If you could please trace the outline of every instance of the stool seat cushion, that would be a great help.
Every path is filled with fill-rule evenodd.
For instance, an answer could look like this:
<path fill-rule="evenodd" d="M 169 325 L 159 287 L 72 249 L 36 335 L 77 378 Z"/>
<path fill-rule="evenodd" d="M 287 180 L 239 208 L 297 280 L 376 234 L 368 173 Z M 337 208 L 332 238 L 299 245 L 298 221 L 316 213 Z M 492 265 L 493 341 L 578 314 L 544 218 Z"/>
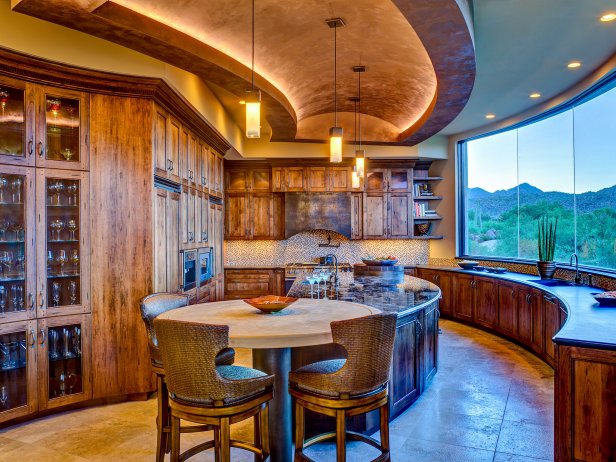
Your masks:
<path fill-rule="evenodd" d="M 289 382 L 297 387 L 297 388 L 308 392 L 331 397 L 338 397 L 339 393 L 328 389 L 324 387 L 319 387 L 314 384 L 314 379 L 323 374 L 331 374 L 341 369 L 347 361 L 344 359 L 336 359 L 332 360 L 329 360 L 317 362 L 304 366 L 289 374 Z"/>

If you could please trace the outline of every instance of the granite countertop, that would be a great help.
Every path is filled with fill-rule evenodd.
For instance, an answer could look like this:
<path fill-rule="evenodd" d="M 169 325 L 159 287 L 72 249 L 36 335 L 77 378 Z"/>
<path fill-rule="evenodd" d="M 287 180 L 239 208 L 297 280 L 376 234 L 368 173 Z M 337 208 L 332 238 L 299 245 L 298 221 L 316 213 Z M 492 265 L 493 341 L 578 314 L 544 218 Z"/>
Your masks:
<path fill-rule="evenodd" d="M 278 269 L 284 269 L 286 265 L 282 264 L 283 265 L 225 265 L 224 268 L 226 270 L 256 270 L 263 269 L 261 270 Z"/>
<path fill-rule="evenodd" d="M 539 284 L 537 275 L 509 272 L 502 274 L 487 273 L 483 271 L 464 270 L 458 267 L 425 265 L 419 265 L 415 268 L 450 271 L 504 280 L 524 284 L 543 291 L 558 298 L 567 311 L 567 320 L 561 329 L 553 338 L 554 342 L 558 344 L 616 350 L 616 307 L 600 307 L 591 294 L 604 291 L 601 289 L 587 286 L 569 285 L 552 287 Z"/>
<path fill-rule="evenodd" d="M 435 285 L 425 280 L 401 274 L 396 275 L 395 279 L 391 277 L 377 276 L 356 276 L 352 273 L 339 273 L 339 285 L 337 293 L 328 297 L 333 299 L 358 303 L 389 312 L 397 312 L 400 317 L 414 313 L 440 298 L 440 289 Z M 288 294 L 290 297 L 310 298 L 310 285 L 304 281 L 297 279 L 293 284 Z M 316 293 L 316 283 L 313 289 Z"/>

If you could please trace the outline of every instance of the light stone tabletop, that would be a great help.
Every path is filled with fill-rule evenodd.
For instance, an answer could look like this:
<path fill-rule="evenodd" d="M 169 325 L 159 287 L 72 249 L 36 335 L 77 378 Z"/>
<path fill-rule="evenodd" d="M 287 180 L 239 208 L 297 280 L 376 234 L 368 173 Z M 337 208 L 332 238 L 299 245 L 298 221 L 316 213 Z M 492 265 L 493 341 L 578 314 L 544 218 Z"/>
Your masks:
<path fill-rule="evenodd" d="M 379 313 L 381 310 L 357 303 L 331 300 L 300 299 L 278 314 L 265 314 L 241 300 L 234 300 L 193 305 L 172 310 L 162 314 L 159 318 L 229 326 L 229 346 L 244 348 L 283 348 L 307 346 L 331 343 L 332 339 L 330 324 L 333 321 L 351 319 Z"/>

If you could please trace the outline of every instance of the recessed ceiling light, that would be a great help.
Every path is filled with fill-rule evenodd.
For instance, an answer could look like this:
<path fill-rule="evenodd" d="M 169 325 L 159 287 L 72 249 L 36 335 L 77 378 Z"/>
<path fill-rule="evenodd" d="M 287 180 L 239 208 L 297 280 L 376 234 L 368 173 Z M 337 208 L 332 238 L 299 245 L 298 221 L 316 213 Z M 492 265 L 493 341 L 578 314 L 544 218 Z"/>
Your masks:
<path fill-rule="evenodd" d="M 485 118 L 488 119 L 492 119 L 496 117 L 495 114 L 489 113 L 490 114 L 486 114 Z"/>
<path fill-rule="evenodd" d="M 607 13 L 602 16 L 601 15 L 600 21 L 603 22 L 610 22 L 615 20 L 616 18 L 616 13 Z"/>
<path fill-rule="evenodd" d="M 570 68 L 578 68 L 582 65 L 581 62 L 577 61 L 573 61 L 569 63 L 568 63 L 567 67 Z"/>
<path fill-rule="evenodd" d="M 540 98 L 541 96 L 541 94 L 537 92 L 534 92 L 529 95 L 530 98 Z"/>
<path fill-rule="evenodd" d="M 246 104 L 245 100 L 240 100 L 239 103 L 240 105 L 244 105 Z"/>

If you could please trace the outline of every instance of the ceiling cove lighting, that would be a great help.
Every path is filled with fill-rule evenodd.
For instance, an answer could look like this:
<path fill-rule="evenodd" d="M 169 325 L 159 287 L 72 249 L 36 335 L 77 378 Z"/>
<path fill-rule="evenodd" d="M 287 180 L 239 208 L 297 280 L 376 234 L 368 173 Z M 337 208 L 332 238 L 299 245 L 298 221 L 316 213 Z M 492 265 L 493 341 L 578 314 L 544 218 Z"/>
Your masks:
<path fill-rule="evenodd" d="M 254 88 L 254 62 L 255 36 L 254 32 L 255 26 L 255 5 L 254 0 L 252 0 L 252 55 L 251 78 L 251 89 L 246 91 L 245 103 L 246 109 L 246 138 L 260 138 L 260 119 L 261 91 Z"/>
<path fill-rule="evenodd" d="M 485 118 L 488 119 L 494 119 L 496 117 L 495 114 L 489 113 L 485 115 Z"/>
<path fill-rule="evenodd" d="M 541 96 L 541 94 L 537 92 L 534 92 L 529 95 L 530 98 L 534 98 L 534 99 L 542 97 Z"/>
<path fill-rule="evenodd" d="M 577 61 L 573 61 L 567 64 L 568 69 L 569 68 L 573 68 L 572 69 L 581 67 L 581 62 Z"/>
<path fill-rule="evenodd" d="M 361 74 L 366 71 L 366 66 L 354 66 L 352 70 L 358 74 L 358 99 L 357 97 L 358 108 L 356 112 L 358 113 L 358 130 L 357 128 L 359 142 L 358 146 L 355 152 L 356 163 L 355 167 L 357 174 L 358 178 L 364 178 L 365 172 L 365 162 L 366 158 L 364 149 L 362 149 L 361 132 Z"/>
<path fill-rule="evenodd" d="M 616 13 L 606 13 L 600 17 L 600 21 L 603 22 L 610 22 L 616 20 Z"/>
<path fill-rule="evenodd" d="M 340 18 L 334 18 L 326 20 L 326 22 L 329 27 L 334 29 L 334 126 L 329 130 L 330 144 L 330 162 L 334 163 L 338 163 L 342 161 L 342 146 L 343 128 L 338 126 L 337 113 L 337 28 L 342 27 L 345 25 L 344 21 Z"/>

